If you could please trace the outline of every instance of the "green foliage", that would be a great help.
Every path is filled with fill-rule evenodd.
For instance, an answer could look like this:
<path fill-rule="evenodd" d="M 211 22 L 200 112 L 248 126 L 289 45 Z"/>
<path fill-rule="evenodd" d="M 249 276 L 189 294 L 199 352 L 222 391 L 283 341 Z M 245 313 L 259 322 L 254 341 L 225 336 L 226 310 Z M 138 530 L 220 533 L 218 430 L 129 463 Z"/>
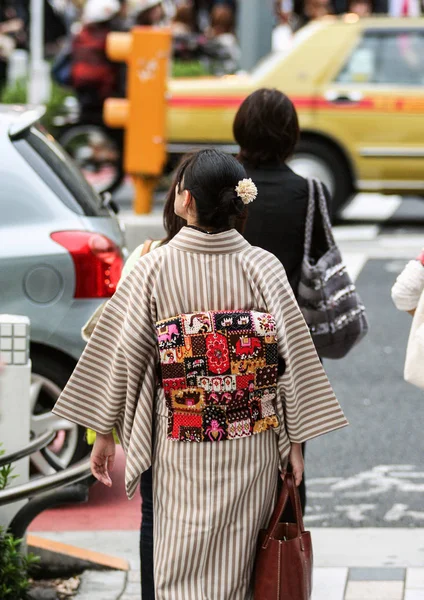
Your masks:
<path fill-rule="evenodd" d="M 66 97 L 72 96 L 72 91 L 67 88 L 62 87 L 53 82 L 52 83 L 50 99 L 46 105 L 46 112 L 42 119 L 42 123 L 48 131 L 53 131 L 53 117 L 60 113 L 61 109 Z M 0 96 L 0 103 L 9 104 L 27 104 L 27 80 L 18 80 L 14 85 L 6 87 Z"/>
<path fill-rule="evenodd" d="M 27 593 L 29 589 L 30 585 L 28 574 L 29 569 L 35 565 L 39 559 L 32 554 L 24 555 L 21 551 L 21 547 L 22 540 L 16 538 L 0 528 L 0 598 L 3 600 L 25 600 L 28 598 Z"/>
<path fill-rule="evenodd" d="M 12 475 L 12 473 L 14 469 L 11 465 L 6 465 L 0 468 L 0 490 L 1 490 L 5 489 L 8 484 L 9 484 L 11 479 L 14 479 L 18 476 Z M 5 454 L 5 450 L 1 449 L 2 444 L 0 442 L 0 457 L 4 455 Z"/>
<path fill-rule="evenodd" d="M 198 61 L 184 61 L 174 60 L 172 63 L 172 76 L 176 78 L 187 77 L 197 77 L 210 75 L 208 71 L 202 63 Z"/>
<path fill-rule="evenodd" d="M 19 80 L 12 86 L 8 86 L 4 88 L 1 94 L 0 98 L 0 102 L 6 104 L 25 104 L 27 101 L 27 84 L 25 80 Z"/>
<path fill-rule="evenodd" d="M 12 475 L 14 468 L 10 464 L 4 466 L 0 468 L 0 490 L 1 490 L 5 489 L 12 479 L 14 479 L 18 476 L 14 475 Z"/>
<path fill-rule="evenodd" d="M 29 569 L 37 563 L 39 558 L 32 554 L 25 555 L 21 550 L 21 546 L 22 540 L 16 538 L 11 534 L 0 528 L 0 596 L 1 600 L 26 600 L 30 584 L 28 576 Z M 4 489 L 15 476 L 10 475 L 13 469 L 10 464 L 0 469 L 0 489 Z M 5 451 L 0 448 L 0 456 L 4 455 Z"/>

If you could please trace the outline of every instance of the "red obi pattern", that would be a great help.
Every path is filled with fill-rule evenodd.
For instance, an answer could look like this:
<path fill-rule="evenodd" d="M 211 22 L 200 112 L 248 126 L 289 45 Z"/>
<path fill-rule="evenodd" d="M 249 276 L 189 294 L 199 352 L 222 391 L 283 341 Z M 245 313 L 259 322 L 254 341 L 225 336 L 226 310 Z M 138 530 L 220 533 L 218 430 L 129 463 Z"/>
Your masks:
<path fill-rule="evenodd" d="M 271 314 L 254 311 L 215 311 L 180 315 L 156 323 L 161 365 L 162 381 L 168 412 L 168 439 L 188 442 L 212 442 L 247 437 L 277 427 L 279 423 L 275 410 L 278 370 L 278 354 L 275 321 Z"/>

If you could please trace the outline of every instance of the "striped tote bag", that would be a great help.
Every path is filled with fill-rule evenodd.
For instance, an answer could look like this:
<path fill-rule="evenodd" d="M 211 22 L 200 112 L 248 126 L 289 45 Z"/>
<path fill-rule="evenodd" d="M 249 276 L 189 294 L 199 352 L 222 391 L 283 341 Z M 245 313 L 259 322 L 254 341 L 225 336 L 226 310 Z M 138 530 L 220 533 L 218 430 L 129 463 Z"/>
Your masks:
<path fill-rule="evenodd" d="M 323 189 L 321 182 L 311 178 L 308 182 L 309 188 L 309 197 L 306 222 L 304 252 L 297 298 L 301 310 L 310 330 L 318 355 L 322 358 L 342 359 L 368 332 L 368 323 L 364 306 L 348 273 L 342 259 L 340 251 L 335 242 L 332 230 Z M 311 246 L 315 212 L 316 208 L 320 212 L 329 250 L 315 262 L 311 256 Z"/>

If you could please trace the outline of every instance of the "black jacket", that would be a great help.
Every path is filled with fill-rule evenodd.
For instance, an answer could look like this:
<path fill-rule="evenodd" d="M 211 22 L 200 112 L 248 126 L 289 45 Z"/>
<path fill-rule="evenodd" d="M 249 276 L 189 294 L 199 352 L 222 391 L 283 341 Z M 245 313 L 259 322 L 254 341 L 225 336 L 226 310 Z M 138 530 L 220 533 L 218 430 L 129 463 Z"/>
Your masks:
<path fill-rule="evenodd" d="M 246 166 L 246 171 L 258 188 L 258 196 L 254 202 L 249 205 L 249 213 L 244 234 L 245 238 L 253 245 L 261 247 L 272 253 L 282 262 L 293 290 L 296 296 L 299 281 L 301 265 L 303 259 L 306 216 L 308 200 L 308 184 L 306 179 L 296 174 L 286 165 L 274 165 L 254 170 Z M 316 216 L 312 241 L 312 255 L 316 258 L 320 257 L 327 249 L 327 244 L 321 218 Z M 330 202 L 329 193 L 325 190 L 328 207 Z"/>

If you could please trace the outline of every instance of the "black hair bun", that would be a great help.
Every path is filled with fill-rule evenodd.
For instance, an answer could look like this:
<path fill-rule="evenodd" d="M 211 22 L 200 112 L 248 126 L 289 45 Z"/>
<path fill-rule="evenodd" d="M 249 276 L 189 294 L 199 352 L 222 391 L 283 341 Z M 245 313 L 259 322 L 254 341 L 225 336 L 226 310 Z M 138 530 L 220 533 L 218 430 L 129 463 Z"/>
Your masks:
<path fill-rule="evenodd" d="M 244 203 L 241 199 L 237 194 L 234 188 L 224 188 L 221 192 L 217 209 L 225 215 L 233 216 L 234 215 L 240 215 L 244 211 L 245 207 Z"/>

